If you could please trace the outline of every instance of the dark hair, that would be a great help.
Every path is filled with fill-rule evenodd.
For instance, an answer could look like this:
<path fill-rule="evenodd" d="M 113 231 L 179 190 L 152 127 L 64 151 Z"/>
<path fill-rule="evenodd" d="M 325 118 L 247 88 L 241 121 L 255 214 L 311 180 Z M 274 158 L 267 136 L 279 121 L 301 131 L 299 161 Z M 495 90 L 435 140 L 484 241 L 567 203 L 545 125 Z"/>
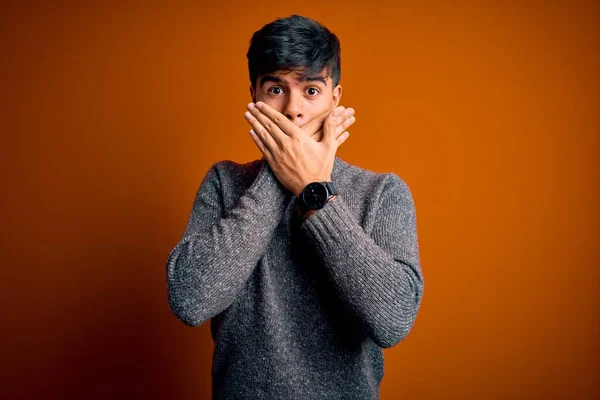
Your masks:
<path fill-rule="evenodd" d="M 290 71 L 296 68 L 305 67 L 304 75 L 315 75 L 326 69 L 326 77 L 331 76 L 334 87 L 338 84 L 341 76 L 340 43 L 336 35 L 316 21 L 309 18 L 295 15 L 285 18 L 280 18 L 266 25 L 253 34 L 247 54 L 250 80 L 253 87 L 255 87 L 258 76 L 278 71 Z"/>

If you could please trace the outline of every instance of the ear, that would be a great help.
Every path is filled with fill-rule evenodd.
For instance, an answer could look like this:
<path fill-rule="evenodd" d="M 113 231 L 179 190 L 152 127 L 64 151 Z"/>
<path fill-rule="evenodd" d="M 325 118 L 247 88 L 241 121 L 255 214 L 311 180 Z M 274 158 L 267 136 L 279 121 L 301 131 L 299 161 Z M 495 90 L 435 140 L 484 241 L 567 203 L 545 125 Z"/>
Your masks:
<path fill-rule="evenodd" d="M 340 101 L 342 94 L 342 86 L 338 84 L 333 90 L 332 95 L 333 93 L 333 104 L 334 102 L 333 108 L 337 107 Z"/>
<path fill-rule="evenodd" d="M 249 88 L 250 92 L 250 93 L 252 100 L 253 103 L 256 103 L 255 89 L 254 88 L 251 84 Z"/>

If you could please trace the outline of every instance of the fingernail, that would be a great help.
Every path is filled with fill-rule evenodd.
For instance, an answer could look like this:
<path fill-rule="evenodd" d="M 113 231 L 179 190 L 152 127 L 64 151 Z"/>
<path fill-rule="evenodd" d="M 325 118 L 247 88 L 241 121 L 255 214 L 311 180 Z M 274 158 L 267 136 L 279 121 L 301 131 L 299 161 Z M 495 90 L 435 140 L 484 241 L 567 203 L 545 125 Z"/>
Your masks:
<path fill-rule="evenodd" d="M 255 105 L 253 103 L 249 103 L 247 107 L 248 109 L 252 111 L 254 109 Z"/>
<path fill-rule="evenodd" d="M 252 116 L 250 112 L 248 111 L 247 110 L 244 114 L 244 116 L 248 119 Z"/>
<path fill-rule="evenodd" d="M 259 102 L 256 103 L 256 107 L 259 109 L 261 109 L 263 107 L 263 103 L 259 101 Z"/>
<path fill-rule="evenodd" d="M 354 121 L 355 123 L 355 118 L 356 117 L 352 116 L 349 118 L 349 122 L 353 123 Z"/>

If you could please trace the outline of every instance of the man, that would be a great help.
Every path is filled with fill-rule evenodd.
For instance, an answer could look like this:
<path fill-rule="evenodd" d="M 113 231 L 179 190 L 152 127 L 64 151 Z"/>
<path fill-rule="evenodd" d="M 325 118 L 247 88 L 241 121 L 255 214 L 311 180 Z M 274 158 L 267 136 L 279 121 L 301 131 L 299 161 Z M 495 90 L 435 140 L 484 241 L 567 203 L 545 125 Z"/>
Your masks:
<path fill-rule="evenodd" d="M 296 15 L 270 23 L 253 35 L 248 53 L 252 101 L 245 116 L 251 127 L 250 136 L 264 157 L 242 165 L 229 160 L 215 163 L 207 173 L 197 193 L 183 238 L 170 253 L 167 264 L 168 297 L 173 313 L 186 324 L 195 327 L 210 319 L 214 348 L 212 376 L 213 399 L 377 399 L 383 374 L 383 349 L 395 345 L 409 333 L 419 308 L 424 288 L 419 259 L 414 204 L 408 187 L 397 175 L 376 173 L 348 164 L 334 154 L 348 136 L 346 129 L 354 122 L 353 109 L 338 107 L 342 91 L 340 81 L 340 49 L 337 37 L 316 21 Z"/>

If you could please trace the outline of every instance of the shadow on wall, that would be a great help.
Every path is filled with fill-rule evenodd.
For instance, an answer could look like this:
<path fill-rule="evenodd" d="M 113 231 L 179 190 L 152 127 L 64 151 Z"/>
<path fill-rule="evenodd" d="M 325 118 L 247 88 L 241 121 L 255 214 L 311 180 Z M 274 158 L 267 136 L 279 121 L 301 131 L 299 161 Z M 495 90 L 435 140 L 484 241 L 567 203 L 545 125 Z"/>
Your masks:
<path fill-rule="evenodd" d="M 157 238 L 162 223 L 166 216 L 155 211 L 151 205 L 142 204 L 133 216 L 128 212 L 86 218 L 71 237 L 62 240 L 71 242 L 69 246 L 54 246 L 47 267 L 60 272 L 53 280 L 44 282 L 37 295 L 40 303 L 39 318 L 10 351 L 9 359 L 19 360 L 8 371 L 10 393 L 2 398 L 94 399 L 184 399 L 195 393 L 198 399 L 210 398 L 210 361 L 212 353 L 209 325 L 190 329 L 175 318 L 169 309 L 165 280 L 165 263 L 173 238 Z"/>

